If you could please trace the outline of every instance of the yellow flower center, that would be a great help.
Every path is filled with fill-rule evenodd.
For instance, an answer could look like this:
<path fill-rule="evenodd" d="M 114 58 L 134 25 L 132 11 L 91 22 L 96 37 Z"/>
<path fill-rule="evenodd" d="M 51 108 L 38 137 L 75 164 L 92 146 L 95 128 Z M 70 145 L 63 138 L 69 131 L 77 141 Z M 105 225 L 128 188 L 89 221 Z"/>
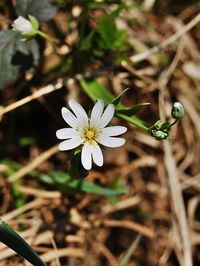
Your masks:
<path fill-rule="evenodd" d="M 85 135 L 88 140 L 90 140 L 94 138 L 96 133 L 95 131 L 86 129 Z"/>
<path fill-rule="evenodd" d="M 97 128 L 88 128 L 84 129 L 84 130 L 81 136 L 83 138 L 88 142 L 91 144 L 94 144 L 94 142 L 98 136 L 99 135 L 96 129 Z"/>

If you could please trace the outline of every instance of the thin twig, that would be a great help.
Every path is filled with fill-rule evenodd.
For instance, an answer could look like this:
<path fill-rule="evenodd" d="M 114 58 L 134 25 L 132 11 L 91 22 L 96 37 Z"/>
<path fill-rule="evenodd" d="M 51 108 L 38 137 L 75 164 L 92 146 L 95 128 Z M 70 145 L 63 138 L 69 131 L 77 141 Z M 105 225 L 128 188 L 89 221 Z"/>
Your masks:
<path fill-rule="evenodd" d="M 48 159 L 56 153 L 58 152 L 58 145 L 55 145 L 48 150 L 43 153 L 35 159 L 30 163 L 12 175 L 6 180 L 9 182 L 13 182 L 21 178 L 36 168 L 42 163 Z"/>
<path fill-rule="evenodd" d="M 103 222 L 104 225 L 110 227 L 120 227 L 128 229 L 135 231 L 144 236 L 151 239 L 155 237 L 155 232 L 153 230 L 148 228 L 147 226 L 136 223 L 132 221 L 124 220 L 121 221 L 117 220 L 104 219 Z"/>
<path fill-rule="evenodd" d="M 177 218 L 180 234 L 182 240 L 182 244 L 184 259 L 184 266 L 192 266 L 192 259 L 191 244 L 189 231 L 186 214 L 182 194 L 181 186 L 179 180 L 177 168 L 172 152 L 170 142 L 164 142 L 164 147 L 165 157 L 164 157 L 166 169 L 168 174 L 171 194 L 175 214 Z M 167 70 L 164 74 L 160 83 L 160 93 L 159 98 L 160 108 L 160 112 L 162 119 L 164 119 L 165 97 L 167 92 L 165 89 L 170 78 L 177 66 L 184 48 L 184 42 L 180 42 L 180 44 L 177 50 L 176 55 L 173 60 L 171 64 Z"/>
<path fill-rule="evenodd" d="M 40 207 L 45 203 L 47 202 L 46 200 L 39 198 L 37 198 L 37 199 L 30 202 L 21 207 L 10 212 L 2 216 L 1 215 L 2 221 L 3 219 L 6 223 L 7 222 L 12 219 L 25 212 L 31 209 L 36 208 L 36 209 Z"/>
<path fill-rule="evenodd" d="M 42 198 L 48 198 L 50 199 L 61 198 L 61 192 L 59 191 L 47 191 L 39 189 L 29 187 L 17 184 L 15 184 L 14 188 L 23 193 L 24 194 L 31 195 Z"/>
<path fill-rule="evenodd" d="M 178 221 L 182 238 L 183 244 L 182 242 L 183 247 L 184 257 L 184 266 L 191 266 L 193 265 L 192 261 L 191 242 L 190 238 L 188 225 L 186 215 L 185 208 L 182 195 L 182 192 L 179 180 L 176 163 L 173 157 L 171 146 L 169 142 L 164 142 L 165 160 L 166 169 L 169 177 L 169 181 L 172 198 L 175 211 Z"/>
<path fill-rule="evenodd" d="M 167 39 L 158 45 L 148 50 L 130 57 L 130 61 L 134 63 L 139 62 L 146 59 L 155 53 L 159 52 L 160 50 L 164 49 L 168 46 L 175 42 L 182 36 L 200 22 L 200 12 L 198 15 L 194 17 L 191 21 L 179 30 L 174 34 Z"/>
<path fill-rule="evenodd" d="M 56 90 L 58 90 L 62 88 L 63 84 L 63 80 L 59 79 L 56 83 L 55 85 L 48 85 L 40 89 L 35 91 L 33 94 L 26 97 L 18 101 L 11 104 L 6 107 L 0 109 L 0 119 L 2 115 L 17 108 L 18 108 L 23 105 L 31 101 L 41 97 L 42 96 L 50 93 Z"/>

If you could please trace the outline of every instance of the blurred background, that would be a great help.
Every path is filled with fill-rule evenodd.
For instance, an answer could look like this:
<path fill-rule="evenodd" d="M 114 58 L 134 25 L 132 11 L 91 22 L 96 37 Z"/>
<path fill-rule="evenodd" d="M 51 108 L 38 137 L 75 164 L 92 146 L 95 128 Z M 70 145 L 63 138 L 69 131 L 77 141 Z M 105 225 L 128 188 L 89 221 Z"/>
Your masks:
<path fill-rule="evenodd" d="M 161 0 L 116 1 L 18 0 L 6 1 L 0 0 L 0 7 L 0 216 L 11 226 L 37 251 L 48 265 L 126 266 L 172 266 L 181 265 L 188 266 L 200 264 L 200 215 L 199 210 L 200 172 L 199 155 L 200 141 L 200 49 L 200 2 L 189 0 Z M 89 112 L 93 105 L 94 96 L 103 90 L 116 97 L 127 88 L 131 88 L 121 97 L 121 101 L 126 108 L 137 104 L 150 103 L 139 110 L 136 116 L 147 128 L 151 126 L 158 120 L 170 121 L 172 104 L 177 101 L 181 102 L 185 109 L 185 117 L 170 130 L 171 141 L 158 141 L 147 132 L 124 119 L 114 118 L 111 125 L 123 125 L 129 128 L 125 135 L 126 145 L 116 149 L 105 149 L 104 154 L 105 164 L 100 168 L 95 166 L 87 173 L 78 165 L 76 175 L 70 171 L 69 152 L 59 152 L 57 148 L 58 141 L 55 135 L 56 130 L 66 126 L 61 116 L 60 111 L 70 98 L 74 98 Z M 12 23 L 20 15 L 24 17 L 31 15 L 37 18 L 41 30 L 55 41 L 56 49 L 47 41 L 39 36 L 23 42 L 20 35 L 12 30 Z M 28 265 L 24 259 L 0 243 L 0 265 Z"/>

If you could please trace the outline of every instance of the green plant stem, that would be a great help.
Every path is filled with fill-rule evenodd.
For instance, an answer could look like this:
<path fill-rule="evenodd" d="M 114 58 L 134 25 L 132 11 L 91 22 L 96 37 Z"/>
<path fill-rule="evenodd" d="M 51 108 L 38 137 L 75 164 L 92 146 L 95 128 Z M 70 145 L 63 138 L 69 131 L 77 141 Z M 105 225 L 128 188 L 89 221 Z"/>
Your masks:
<path fill-rule="evenodd" d="M 141 235 L 138 235 L 134 240 L 130 246 L 127 251 L 124 255 L 120 260 L 118 264 L 118 266 L 126 266 L 128 263 L 131 257 L 138 246 L 139 243 L 141 239 Z"/>
<path fill-rule="evenodd" d="M 59 55 L 58 50 L 54 40 L 48 35 L 45 33 L 39 30 L 37 32 L 38 35 L 42 37 L 42 38 L 46 40 L 52 45 L 53 49 L 57 56 L 58 55 L 60 58 L 60 53 Z"/>
<path fill-rule="evenodd" d="M 11 227 L 2 220 L 0 218 L 0 241 L 16 252 L 23 257 L 32 264 L 36 266 L 47 266 L 40 258 L 37 254 L 31 247 L 24 239 L 20 237 L 20 235 L 15 232 Z"/>
<path fill-rule="evenodd" d="M 138 120 L 137 122 L 135 119 L 133 123 L 133 121 L 130 116 L 130 119 L 129 116 L 121 114 L 116 114 L 117 117 L 129 122 L 133 124 L 138 128 L 139 128 L 148 132 L 149 130 L 149 128 L 145 126 L 145 125 L 141 123 L 142 122 Z"/>

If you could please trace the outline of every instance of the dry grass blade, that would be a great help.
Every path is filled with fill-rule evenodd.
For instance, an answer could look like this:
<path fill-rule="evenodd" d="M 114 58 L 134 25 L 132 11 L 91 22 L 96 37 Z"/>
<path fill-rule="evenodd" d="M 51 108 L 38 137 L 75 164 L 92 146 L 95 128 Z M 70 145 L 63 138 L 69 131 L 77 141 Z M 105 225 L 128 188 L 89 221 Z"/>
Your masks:
<path fill-rule="evenodd" d="M 134 206 L 140 203 L 141 199 L 137 196 L 133 196 L 135 197 L 130 197 L 126 199 L 120 201 L 114 205 L 110 205 L 110 204 L 103 207 L 102 210 L 102 214 L 105 215 L 121 210 L 129 208 Z"/>
<path fill-rule="evenodd" d="M 198 15 L 187 24 L 174 34 L 160 44 L 146 51 L 136 55 L 130 57 L 130 60 L 134 63 L 139 62 L 146 59 L 155 53 L 156 53 L 165 48 L 173 43 L 174 43 L 182 36 L 200 22 L 200 12 Z"/>
<path fill-rule="evenodd" d="M 64 249 L 59 249 L 55 251 L 56 250 L 49 251 L 42 255 L 41 258 L 43 261 L 47 262 L 47 263 L 52 261 L 56 259 L 55 258 L 69 257 L 82 258 L 85 256 L 84 251 L 82 249 L 78 248 L 62 248 Z"/>
<path fill-rule="evenodd" d="M 47 191 L 39 189 L 31 188 L 17 184 L 14 185 L 15 189 L 16 189 L 24 194 L 31 195 L 38 197 L 45 198 L 60 198 L 61 196 L 61 192 L 57 191 Z"/>
<path fill-rule="evenodd" d="M 129 261 L 131 256 L 137 247 L 141 239 L 141 235 L 138 235 L 134 240 L 126 252 L 120 260 L 118 264 L 118 266 L 126 266 L 128 262 Z"/>
<path fill-rule="evenodd" d="M 135 231 L 148 238 L 152 239 L 156 236 L 155 235 L 154 231 L 143 225 L 130 221 L 126 220 L 122 221 L 116 220 L 104 219 L 103 222 L 104 225 L 110 227 L 119 227 L 129 229 Z"/>
<path fill-rule="evenodd" d="M 176 164 L 174 160 L 169 142 L 164 142 L 165 158 L 165 162 L 167 173 L 168 173 L 171 192 L 173 204 L 180 229 L 181 237 L 182 237 L 183 245 L 184 260 L 183 265 L 186 266 L 191 266 L 193 265 L 192 260 L 191 243 L 190 239 L 190 235 L 187 221 L 185 209 L 183 201 L 181 187 L 178 178 L 178 174 Z"/>
<path fill-rule="evenodd" d="M 4 114 L 22 106 L 25 104 L 26 104 L 33 100 L 37 99 L 41 97 L 57 90 L 61 89 L 63 85 L 63 80 L 59 79 L 55 85 L 48 85 L 40 89 L 35 91 L 32 95 L 26 97 L 18 101 L 13 103 L 6 107 L 0 109 L 0 119 Z"/>
<path fill-rule="evenodd" d="M 12 175 L 7 179 L 10 183 L 15 181 L 23 177 L 31 171 L 38 167 L 39 165 L 45 161 L 58 152 L 58 146 L 56 145 L 51 148 L 43 153 L 26 166 L 21 169 Z"/>
<path fill-rule="evenodd" d="M 28 203 L 21 207 L 10 212 L 6 214 L 1 217 L 3 221 L 4 220 L 6 222 L 10 220 L 27 211 L 31 209 L 37 208 L 36 209 L 41 207 L 41 206 L 47 202 L 46 200 L 39 198 L 34 200 L 33 201 Z"/>

